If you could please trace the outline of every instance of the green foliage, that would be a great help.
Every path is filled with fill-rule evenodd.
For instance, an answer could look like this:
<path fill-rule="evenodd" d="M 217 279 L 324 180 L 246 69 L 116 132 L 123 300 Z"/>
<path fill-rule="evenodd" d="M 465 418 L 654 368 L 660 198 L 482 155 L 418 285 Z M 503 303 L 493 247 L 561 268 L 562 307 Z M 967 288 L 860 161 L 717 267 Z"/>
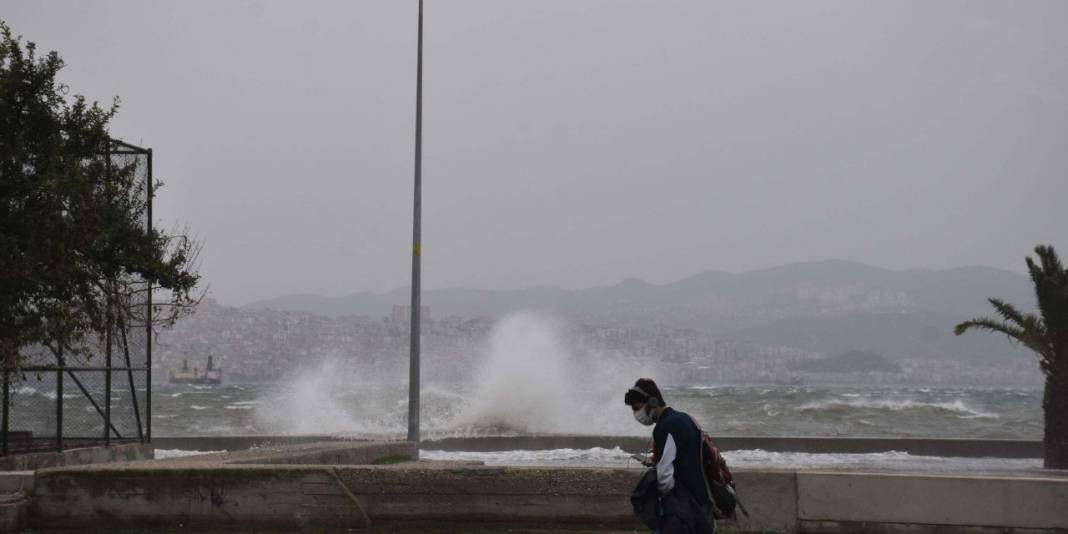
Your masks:
<path fill-rule="evenodd" d="M 195 306 L 197 244 L 184 237 L 146 229 L 147 191 L 130 167 L 115 166 L 107 156 L 111 142 L 107 126 L 118 110 L 118 99 L 106 108 L 79 95 L 67 99 L 68 88 L 55 80 L 64 63 L 55 51 L 40 57 L 33 42 L 24 43 L 0 20 L 0 363 L 17 368 L 22 349 L 37 345 L 87 355 L 109 326 L 123 328 L 148 318 L 134 314 L 131 304 L 143 287 L 130 283 L 138 278 L 170 291 L 158 320 L 172 322 L 179 312 Z"/>
<path fill-rule="evenodd" d="M 955 334 L 960 335 L 971 328 L 1001 333 L 1039 354 L 1041 368 L 1047 375 L 1068 373 L 1068 311 L 1068 275 L 1052 246 L 1040 245 L 1035 248 L 1038 264 L 1030 256 L 1025 259 L 1034 285 L 1039 315 L 1022 312 L 1012 305 L 991 297 L 989 301 L 1001 319 L 978 318 L 960 323 L 955 328 Z"/>

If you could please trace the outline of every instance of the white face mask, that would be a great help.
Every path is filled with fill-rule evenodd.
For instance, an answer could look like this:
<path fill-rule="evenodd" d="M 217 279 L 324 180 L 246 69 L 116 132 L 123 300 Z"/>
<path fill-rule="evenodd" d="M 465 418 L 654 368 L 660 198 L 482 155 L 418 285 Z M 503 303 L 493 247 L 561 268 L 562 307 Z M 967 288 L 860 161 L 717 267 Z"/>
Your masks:
<path fill-rule="evenodd" d="M 645 406 L 634 411 L 634 417 L 636 421 L 645 426 L 650 426 L 654 424 L 654 420 L 652 415 L 646 411 Z"/>

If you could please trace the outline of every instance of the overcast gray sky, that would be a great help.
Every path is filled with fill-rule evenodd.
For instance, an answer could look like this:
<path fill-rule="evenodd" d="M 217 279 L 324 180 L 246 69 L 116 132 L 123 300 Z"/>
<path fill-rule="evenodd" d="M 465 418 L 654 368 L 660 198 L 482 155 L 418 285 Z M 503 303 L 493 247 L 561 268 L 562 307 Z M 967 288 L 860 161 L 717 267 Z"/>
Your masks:
<path fill-rule="evenodd" d="M 580 287 L 613 283 L 630 276 L 663 283 L 708 269 L 736 271 L 825 258 L 851 259 L 894 269 L 982 264 L 1022 271 L 1022 259 L 1036 243 L 1052 243 L 1068 254 L 1068 1 L 833 1 L 427 0 L 426 19 L 424 206 L 424 284 L 428 287 L 516 288 L 537 285 Z M 60 77 L 76 92 L 105 102 L 117 94 L 124 102 L 112 134 L 155 150 L 155 174 L 166 183 L 155 206 L 162 225 L 186 224 L 205 241 L 202 271 L 218 299 L 234 305 L 288 293 L 340 294 L 405 286 L 410 276 L 416 0 L 272 2 L 258 1 L 2 1 L 0 18 L 45 50 L 57 49 L 69 64 Z"/>

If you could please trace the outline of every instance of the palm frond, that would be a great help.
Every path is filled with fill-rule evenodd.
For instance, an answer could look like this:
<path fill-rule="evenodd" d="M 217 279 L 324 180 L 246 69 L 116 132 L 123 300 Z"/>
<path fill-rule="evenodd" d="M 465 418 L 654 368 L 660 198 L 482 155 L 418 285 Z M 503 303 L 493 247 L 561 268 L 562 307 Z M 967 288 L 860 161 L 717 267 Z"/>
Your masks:
<path fill-rule="evenodd" d="M 1025 328 L 1026 320 L 1023 313 L 1021 312 L 1014 306 L 999 299 L 989 298 L 988 301 L 994 307 L 998 314 L 1002 316 L 1007 322 L 1013 323 L 1021 328 Z"/>
<path fill-rule="evenodd" d="M 1050 245 L 1038 245 L 1035 249 L 1035 253 L 1039 258 L 1042 266 L 1042 270 L 1049 276 L 1055 276 L 1064 272 L 1064 268 L 1060 261 L 1055 249 Z"/>
<path fill-rule="evenodd" d="M 1021 312 L 1012 305 L 998 299 L 992 298 L 988 300 L 998 313 L 1009 322 L 1014 323 L 1022 329 L 1029 336 L 1037 339 L 1046 337 L 1046 326 L 1041 318 L 1034 314 Z"/>
<path fill-rule="evenodd" d="M 1034 285 L 1038 309 L 1044 321 L 1046 337 L 1060 337 L 1068 328 L 1068 275 L 1052 246 L 1040 245 L 1034 248 L 1040 264 L 1028 257 L 1027 263 Z"/>
<path fill-rule="evenodd" d="M 1034 261 L 1029 255 L 1025 260 L 1029 273 L 1030 277 L 1037 292 L 1045 280 L 1045 273 L 1044 269 L 1034 262 Z"/>
<path fill-rule="evenodd" d="M 958 324 L 954 329 L 955 335 L 960 335 L 971 329 L 975 329 L 1004 334 L 1013 341 L 1021 344 L 1042 356 L 1049 354 L 1050 347 L 1043 337 L 1007 322 L 984 318 L 976 318 Z"/>
<path fill-rule="evenodd" d="M 1024 330 L 1007 322 L 1001 322 L 987 318 L 976 318 L 957 324 L 954 329 L 954 333 L 958 336 L 971 329 L 976 329 L 1005 334 L 1007 336 L 1015 340 L 1020 341 L 1025 335 Z"/>

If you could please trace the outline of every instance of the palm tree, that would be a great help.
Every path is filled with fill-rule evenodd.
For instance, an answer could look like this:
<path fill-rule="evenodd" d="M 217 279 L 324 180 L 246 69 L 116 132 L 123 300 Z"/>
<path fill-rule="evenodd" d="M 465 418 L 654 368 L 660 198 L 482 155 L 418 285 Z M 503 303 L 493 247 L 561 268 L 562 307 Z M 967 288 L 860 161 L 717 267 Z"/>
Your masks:
<path fill-rule="evenodd" d="M 1052 246 L 1039 245 L 1034 249 L 1040 264 L 1027 257 L 1026 263 L 1035 287 L 1039 315 L 1023 313 L 1012 305 L 991 297 L 989 301 L 1002 320 L 979 318 L 958 324 L 955 329 L 957 336 L 972 328 L 1001 333 L 1038 354 L 1041 368 L 1046 377 L 1043 403 L 1045 428 L 1044 441 L 1044 467 L 1055 469 L 1068 469 L 1068 275 Z"/>

